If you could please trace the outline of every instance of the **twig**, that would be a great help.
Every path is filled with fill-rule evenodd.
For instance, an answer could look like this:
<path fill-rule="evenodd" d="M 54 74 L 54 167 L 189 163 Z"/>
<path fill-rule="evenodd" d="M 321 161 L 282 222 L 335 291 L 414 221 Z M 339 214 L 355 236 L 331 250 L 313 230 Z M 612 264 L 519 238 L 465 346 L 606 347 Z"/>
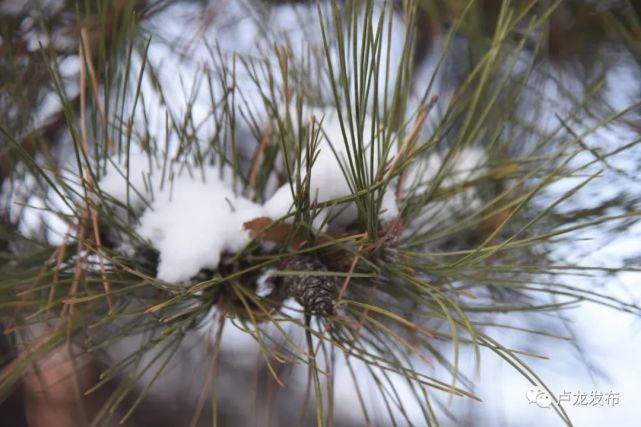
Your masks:
<path fill-rule="evenodd" d="M 261 140 L 253 160 L 252 166 L 249 178 L 247 187 L 245 193 L 245 197 L 252 199 L 255 195 L 255 190 L 257 181 L 258 173 L 262 164 L 264 156 L 264 152 L 269 141 L 272 131 L 272 126 L 270 122 L 261 137 Z"/>
<path fill-rule="evenodd" d="M 401 156 L 407 152 L 411 153 L 406 156 L 409 157 L 412 152 L 420 131 L 425 121 L 431 110 L 438 100 L 438 96 L 434 95 L 428 104 L 421 110 L 409 135 L 403 142 L 396 156 L 395 156 L 389 169 L 389 173 L 391 173 L 395 165 Z M 404 167 L 399 176 L 396 195 L 397 204 L 400 204 L 402 197 L 402 193 L 407 173 L 407 167 Z"/>
<path fill-rule="evenodd" d="M 102 118 L 102 126 L 106 128 L 106 119 L 100 105 L 98 98 L 98 85 L 89 54 L 89 50 L 88 38 L 86 28 L 81 29 L 81 44 L 79 48 L 79 55 L 81 60 L 80 81 L 81 143 L 81 147 L 86 163 L 88 174 L 85 180 L 84 172 L 81 172 L 83 182 L 87 182 L 88 189 L 93 193 L 95 181 L 88 161 L 88 136 L 86 122 L 86 83 L 85 79 L 86 71 L 88 67 L 92 81 L 96 103 Z M 100 272 L 107 301 L 110 313 L 113 307 L 110 295 L 110 287 L 106 276 L 104 258 L 99 230 L 98 219 L 96 209 L 92 206 L 86 206 L 90 213 L 96 246 L 96 252 L 98 256 Z M 83 239 L 79 239 L 78 251 L 80 252 Z M 79 225 L 80 228 L 86 222 L 82 221 Z"/>
<path fill-rule="evenodd" d="M 98 81 L 91 57 L 91 49 L 87 29 L 83 27 L 81 30 L 81 57 L 80 55 L 81 63 L 81 80 L 84 80 L 84 67 L 87 67 L 90 75 L 94 97 L 94 103 L 99 113 L 101 124 L 107 133 L 107 142 L 109 151 L 111 152 L 112 145 L 107 132 L 107 120 L 100 96 Z M 84 90 L 84 86 L 81 86 L 81 91 Z M 82 53 L 87 54 L 86 58 Z"/>
<path fill-rule="evenodd" d="M 203 386 L 190 426 L 193 427 L 197 425 L 204 406 L 207 390 L 210 386 L 216 375 L 218 366 L 220 350 L 221 348 L 222 335 L 225 323 L 225 316 L 221 313 L 220 315 L 218 328 L 214 340 L 214 344 L 211 364 L 208 371 L 205 384 Z M 215 415 L 212 420 L 212 425 L 215 427 L 218 423 Z"/>
<path fill-rule="evenodd" d="M 308 359 L 308 366 L 314 385 L 316 405 L 316 413 L 317 427 L 325 427 L 322 392 L 314 350 L 311 331 L 311 315 L 307 313 L 305 315 L 305 333 L 307 345 Z"/>

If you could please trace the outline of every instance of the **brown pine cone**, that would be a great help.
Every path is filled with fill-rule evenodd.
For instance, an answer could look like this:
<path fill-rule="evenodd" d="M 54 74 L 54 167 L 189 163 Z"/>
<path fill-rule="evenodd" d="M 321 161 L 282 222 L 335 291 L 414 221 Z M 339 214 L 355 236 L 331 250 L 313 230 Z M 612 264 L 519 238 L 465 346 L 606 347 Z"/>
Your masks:
<path fill-rule="evenodd" d="M 296 271 L 314 272 L 317 274 L 311 275 L 306 275 L 286 276 L 282 278 L 281 284 L 283 293 L 288 297 L 293 297 L 308 312 L 318 314 L 323 314 L 332 312 L 335 304 L 338 292 L 338 282 L 335 276 L 326 276 L 318 275 L 317 272 L 326 272 L 327 268 L 318 258 L 310 255 L 295 256 L 288 260 L 284 268 L 285 270 Z"/>

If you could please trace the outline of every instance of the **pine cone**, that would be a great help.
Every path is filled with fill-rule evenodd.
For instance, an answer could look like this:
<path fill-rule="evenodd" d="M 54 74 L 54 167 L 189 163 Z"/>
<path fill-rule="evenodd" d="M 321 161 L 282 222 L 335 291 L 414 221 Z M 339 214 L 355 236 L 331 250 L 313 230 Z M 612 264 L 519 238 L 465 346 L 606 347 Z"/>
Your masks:
<path fill-rule="evenodd" d="M 283 293 L 288 297 L 293 297 L 308 312 L 319 314 L 329 313 L 333 311 L 338 292 L 338 284 L 335 276 L 308 275 L 299 275 L 297 276 L 286 276 L 282 278 L 282 282 Z M 326 267 L 317 257 L 306 255 L 292 257 L 285 266 L 286 270 L 296 271 L 323 272 L 327 271 Z"/>

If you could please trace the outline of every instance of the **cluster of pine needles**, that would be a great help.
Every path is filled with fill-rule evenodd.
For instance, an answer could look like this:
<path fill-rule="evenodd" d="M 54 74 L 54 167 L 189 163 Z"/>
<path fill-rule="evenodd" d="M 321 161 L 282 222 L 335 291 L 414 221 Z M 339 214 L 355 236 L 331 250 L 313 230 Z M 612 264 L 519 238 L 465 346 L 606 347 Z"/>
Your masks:
<path fill-rule="evenodd" d="M 32 192 L 54 197 L 62 203 L 41 207 L 68 225 L 61 244 L 51 245 L 45 228 L 39 235 L 24 235 L 6 211 L 1 214 L 0 321 L 15 353 L 0 369 L 0 402 L 8 396 L 35 363 L 60 346 L 79 346 L 93 358 L 100 359 L 114 342 L 142 334 L 147 338 L 139 348 L 121 360 L 112 361 L 88 394 L 117 379 L 120 383 L 93 420 L 95 426 L 127 401 L 122 420 L 127 420 L 171 362 L 187 333 L 213 324 L 210 377 L 215 377 L 223 328 L 235 327 L 254 337 L 274 381 L 285 385 L 281 366 L 304 363 L 309 369 L 308 397 L 312 396 L 318 426 L 332 424 L 334 373 L 338 358 L 349 367 L 365 420 L 372 422 L 353 363 L 362 364 L 371 376 L 392 424 L 411 422 L 394 378 L 403 378 L 428 425 L 439 425 L 437 404 L 449 395 L 474 398 L 474 382 L 458 369 L 463 349 L 472 349 L 478 362 L 482 351 L 494 352 L 536 386 L 548 388 L 526 362 L 532 355 L 502 345 L 497 330 L 516 327 L 511 319 L 529 312 L 557 313 L 586 301 L 639 315 L 640 308 L 610 296 L 607 287 L 570 285 L 573 275 L 604 281 L 629 267 L 579 265 L 553 257 L 552 252 L 582 231 L 624 234 L 640 215 L 634 194 L 613 198 L 592 209 L 572 209 L 570 200 L 613 168 L 608 159 L 634 148 L 638 140 L 621 147 L 594 148 L 584 141 L 595 132 L 625 119 L 638 105 L 599 117 L 574 132 L 580 117 L 593 110 L 600 81 L 596 81 L 566 117 L 559 117 L 559 131 L 550 137 L 515 114 L 534 89 L 528 83 L 540 63 L 550 60 L 556 14 L 565 2 L 508 1 L 490 2 L 387 1 L 318 2 L 314 11 L 323 48 L 297 57 L 294 46 L 263 29 L 265 40 L 275 40 L 264 58 L 225 53 L 214 40 L 208 40 L 209 63 L 194 70 L 198 84 L 186 91 L 185 110 L 177 116 L 159 73 L 146 55 L 155 35 L 143 23 L 169 6 L 168 2 L 83 2 L 51 12 L 44 5 L 33 25 L 44 34 L 67 34 L 68 46 L 49 44 L 27 51 L 1 44 L 3 71 L 16 73 L 1 82 L 16 91 L 0 96 L 2 110 L 0 161 L 4 189 L 32 179 Z M 292 218 L 259 218 L 244 224 L 254 240 L 241 253 L 225 254 L 217 271 L 203 271 L 187 284 L 166 284 L 155 277 L 159 253 L 135 233 L 133 213 L 123 220 L 99 185 L 110 158 L 126 159 L 136 147 L 169 169 L 224 165 L 236 171 L 238 192 L 259 203 L 266 201 L 276 165 L 283 158 L 287 168 L 277 179 L 297 190 Z M 336 110 L 352 157 L 343 171 L 353 193 L 344 199 L 316 204 L 303 171 L 313 169 L 319 126 L 302 118 L 302 105 L 322 105 Z M 616 41 L 641 62 L 639 12 L 630 7 L 587 14 L 609 42 Z M 470 68 L 451 94 L 439 93 L 437 77 L 460 35 L 467 37 Z M 358 221 L 342 232 L 319 231 L 312 223 L 321 208 L 347 202 L 357 205 Z M 419 55 L 439 30 L 442 43 L 432 79 L 418 96 L 412 91 Z M 460 153 L 470 146 L 482 146 L 488 159 L 469 180 L 448 180 Z M 395 81 L 388 78 L 392 43 L 387 40 L 394 12 L 403 14 L 405 36 Z M 152 87 L 165 110 L 161 141 L 147 130 L 145 85 Z M 407 178 L 409 168 L 436 153 L 442 160 L 428 185 L 415 189 Z M 215 122 L 215 134 L 203 138 L 192 110 L 197 93 L 210 93 L 210 121 Z M 241 108 L 248 99 L 238 75 L 255 84 L 269 120 L 254 117 Z M 381 132 L 374 141 L 384 161 L 375 167 L 362 147 L 366 115 Z M 399 214 L 392 223 L 380 223 L 379 213 L 385 188 L 397 185 Z M 480 201 L 477 208 L 423 218 L 420 213 L 432 205 L 447 210 L 471 190 Z M 58 98 L 60 110 L 42 124 L 32 117 L 47 90 Z M 81 65 L 79 74 L 65 77 L 59 68 L 64 58 L 76 55 Z M 550 199 L 550 187 L 571 177 L 578 183 Z M 250 2 L 257 24 L 271 2 Z M 60 145 L 70 146 L 71 163 L 55 157 Z M 19 29 L 3 24 L 3 41 L 15 38 Z M 436 364 L 451 374 L 445 381 L 430 374 Z M 134 246 L 134 255 L 117 250 L 123 237 Z M 215 1 L 202 22 L 216 24 Z M 561 405 L 553 406 L 565 423 L 571 423 Z M 250 152 L 240 125 L 250 129 Z M 37 82 L 19 71 L 26 63 Z M 258 285 L 267 271 L 268 292 Z M 13 103 L 28 86 L 29 98 Z M 546 334 L 534 327 L 522 333 Z M 495 313 L 508 313 L 497 323 Z M 400 198 L 401 187 L 411 196 Z"/>

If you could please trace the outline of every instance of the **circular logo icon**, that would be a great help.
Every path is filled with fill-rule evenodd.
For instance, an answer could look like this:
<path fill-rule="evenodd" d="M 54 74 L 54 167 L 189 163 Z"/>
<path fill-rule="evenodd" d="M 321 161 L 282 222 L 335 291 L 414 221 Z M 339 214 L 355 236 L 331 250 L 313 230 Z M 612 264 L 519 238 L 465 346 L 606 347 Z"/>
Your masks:
<path fill-rule="evenodd" d="M 542 408 L 547 408 L 551 406 L 553 402 L 553 399 L 547 391 L 541 387 L 537 386 L 533 386 L 526 391 L 526 398 L 530 404 L 534 403 L 538 406 Z"/>

